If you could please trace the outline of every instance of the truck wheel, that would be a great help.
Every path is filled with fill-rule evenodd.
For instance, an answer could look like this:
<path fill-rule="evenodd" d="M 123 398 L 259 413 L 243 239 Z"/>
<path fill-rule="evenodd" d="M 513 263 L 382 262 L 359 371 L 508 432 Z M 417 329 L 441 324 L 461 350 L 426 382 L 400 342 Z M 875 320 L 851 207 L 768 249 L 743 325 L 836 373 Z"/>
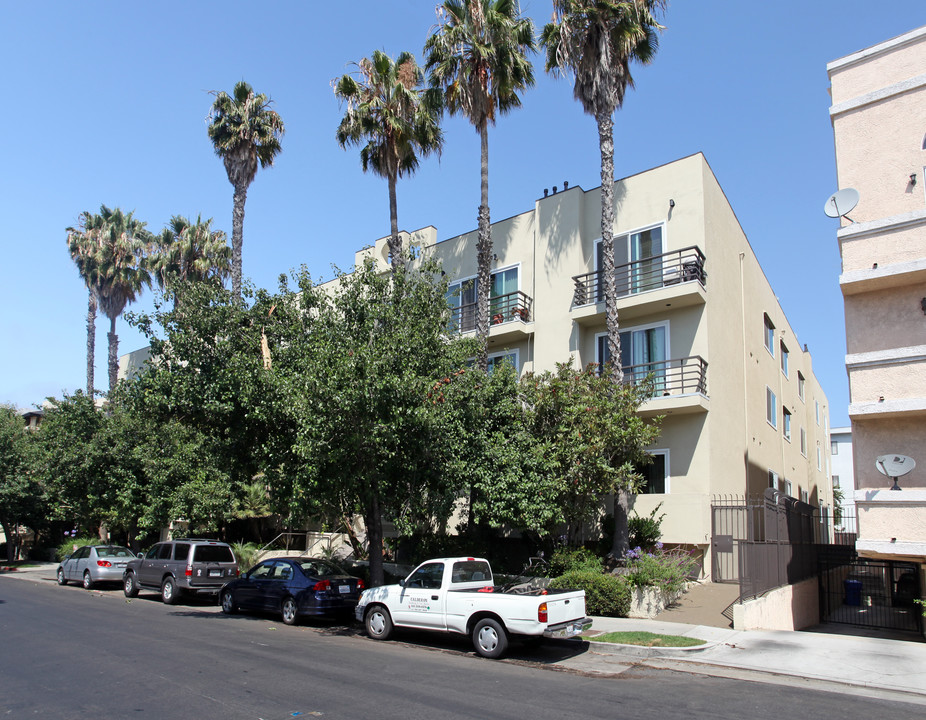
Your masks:
<path fill-rule="evenodd" d="M 389 638 L 393 631 L 393 623 L 387 609 L 379 605 L 375 605 L 366 612 L 364 619 L 365 627 L 369 636 L 374 639 L 379 640 L 385 640 Z"/>
<path fill-rule="evenodd" d="M 134 574 L 130 572 L 124 576 L 123 587 L 124 595 L 128 598 L 133 598 L 137 596 L 139 591 Z"/>
<path fill-rule="evenodd" d="M 508 635 L 503 626 L 495 620 L 490 618 L 483 618 L 476 623 L 473 629 L 472 638 L 476 652 L 483 657 L 494 659 L 501 657 L 508 647 Z"/>
<path fill-rule="evenodd" d="M 164 604 L 173 605 L 177 603 L 179 598 L 179 593 L 174 579 L 168 576 L 163 581 L 161 588 L 161 597 Z"/>

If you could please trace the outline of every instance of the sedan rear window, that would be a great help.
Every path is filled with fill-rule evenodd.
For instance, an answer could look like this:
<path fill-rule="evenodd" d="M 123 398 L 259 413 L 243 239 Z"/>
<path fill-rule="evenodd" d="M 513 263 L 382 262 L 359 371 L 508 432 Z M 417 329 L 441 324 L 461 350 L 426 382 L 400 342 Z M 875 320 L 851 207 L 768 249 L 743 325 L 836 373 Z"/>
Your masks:
<path fill-rule="evenodd" d="M 230 547 L 223 545 L 199 545 L 195 547 L 194 562 L 207 562 L 230 563 L 235 562 L 233 554 Z"/>
<path fill-rule="evenodd" d="M 310 577 L 315 577 L 338 576 L 346 574 L 344 570 L 332 563 L 318 559 L 306 561 L 299 563 L 303 573 Z"/>
<path fill-rule="evenodd" d="M 134 554 L 128 548 L 120 547 L 97 547 L 97 555 L 102 558 L 109 557 L 134 557 Z"/>

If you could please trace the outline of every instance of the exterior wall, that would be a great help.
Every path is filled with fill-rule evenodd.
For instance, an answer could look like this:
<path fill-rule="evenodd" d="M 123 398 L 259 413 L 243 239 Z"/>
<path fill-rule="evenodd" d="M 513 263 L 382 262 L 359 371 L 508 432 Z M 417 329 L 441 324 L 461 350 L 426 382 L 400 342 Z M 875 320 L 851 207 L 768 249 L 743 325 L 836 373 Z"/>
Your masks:
<path fill-rule="evenodd" d="M 861 199 L 837 233 L 842 259 L 840 285 L 844 295 L 853 456 L 859 528 L 858 552 L 866 555 L 890 558 L 918 556 L 926 564 L 926 504 L 915 500 L 926 489 L 926 460 L 921 454 L 926 442 L 926 325 L 924 321 L 923 286 L 926 281 L 926 136 L 926 71 L 926 26 L 828 64 L 833 104 L 830 111 L 834 134 L 839 188 L 855 187 Z M 888 491 L 892 481 L 877 471 L 874 459 L 888 453 L 906 454 L 921 464 L 900 480 L 901 493 Z"/>
<path fill-rule="evenodd" d="M 832 428 L 830 432 L 831 442 L 831 471 L 833 479 L 833 486 L 836 487 L 838 477 L 838 487 L 842 489 L 845 498 L 842 503 L 844 521 L 836 527 L 842 527 L 850 532 L 854 532 L 856 528 L 855 518 L 856 514 L 854 497 L 855 483 L 853 460 L 853 449 L 851 428 L 847 427 Z"/>
<path fill-rule="evenodd" d="M 615 182 L 615 238 L 659 225 L 662 229 L 662 253 L 670 255 L 694 246 L 703 253 L 707 282 L 659 282 L 657 287 L 621 297 L 618 303 L 622 332 L 660 325 L 666 327 L 666 359 L 678 361 L 698 356 L 707 362 L 706 391 L 670 392 L 647 401 L 640 410 L 645 416 L 662 415 L 661 435 L 650 450 L 666 454 L 666 493 L 637 495 L 635 509 L 644 516 L 661 504 L 663 540 L 702 551 L 705 576 L 710 574 L 711 496 L 761 494 L 768 485 L 769 469 L 792 482 L 792 494 L 808 491 L 811 502 L 831 505 L 826 398 L 813 375 L 811 359 L 792 331 L 728 202 L 702 155 L 697 154 Z M 570 188 L 537 200 L 531 210 L 493 223 L 493 271 L 517 266 L 519 289 L 531 299 L 531 319 L 490 326 L 489 354 L 517 350 L 519 372 L 553 370 L 557 362 L 571 361 L 577 368 L 598 362 L 598 338 L 606 333 L 604 303 L 588 297 L 577 303 L 575 277 L 597 272 L 597 244 L 600 239 L 600 189 Z M 407 243 L 420 246 L 422 255 L 439 259 L 452 282 L 476 276 L 476 231 L 437 242 L 435 229 L 430 227 L 404 236 Z M 790 359 L 788 376 L 782 374 L 779 350 L 773 358 L 764 347 L 764 314 L 774 319 L 777 341 L 786 343 Z M 372 256 L 385 273 L 388 255 L 385 237 L 357 254 L 357 262 Z M 773 387 L 779 399 L 775 429 L 766 423 L 766 387 Z M 782 404 L 793 413 L 791 441 L 782 435 Z M 809 452 L 801 454 L 798 427 L 806 426 Z M 805 401 L 798 398 L 798 371 L 805 377 Z M 627 263 L 626 250 L 616 249 L 616 265 Z M 821 470 L 816 468 L 816 447 L 825 449 Z M 813 422 L 814 402 L 819 403 L 820 425 Z"/>
<path fill-rule="evenodd" d="M 737 630 L 797 630 L 819 624 L 820 620 L 818 579 L 815 577 L 795 584 L 784 586 L 771 591 L 761 597 L 734 606 L 733 628 Z"/>

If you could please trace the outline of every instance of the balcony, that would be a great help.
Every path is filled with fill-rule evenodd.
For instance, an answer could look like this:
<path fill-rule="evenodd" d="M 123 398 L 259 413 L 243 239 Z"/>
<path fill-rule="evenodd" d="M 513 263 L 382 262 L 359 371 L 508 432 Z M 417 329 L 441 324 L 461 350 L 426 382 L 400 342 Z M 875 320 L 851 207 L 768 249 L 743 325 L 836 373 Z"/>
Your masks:
<path fill-rule="evenodd" d="M 640 414 L 645 417 L 659 415 L 678 415 L 705 412 L 710 408 L 707 393 L 707 363 L 701 356 L 690 356 L 684 358 L 661 361 L 623 367 L 624 382 L 641 382 L 648 377 L 652 378 L 654 384 L 653 393 L 640 407 Z"/>
<path fill-rule="evenodd" d="M 683 249 L 616 266 L 615 277 L 619 312 L 622 318 L 629 319 L 659 312 L 667 307 L 678 308 L 706 303 L 706 273 L 704 269 L 705 257 L 698 247 L 692 246 Z M 600 323 L 605 315 L 602 270 L 573 277 L 575 287 L 573 299 L 572 318 L 581 324 L 588 325 Z"/>
<path fill-rule="evenodd" d="M 533 334 L 532 299 L 521 291 L 491 297 L 489 303 L 489 344 L 508 343 L 524 339 Z M 451 308 L 450 331 L 460 333 L 475 332 L 476 312 L 476 303 L 472 302 Z"/>

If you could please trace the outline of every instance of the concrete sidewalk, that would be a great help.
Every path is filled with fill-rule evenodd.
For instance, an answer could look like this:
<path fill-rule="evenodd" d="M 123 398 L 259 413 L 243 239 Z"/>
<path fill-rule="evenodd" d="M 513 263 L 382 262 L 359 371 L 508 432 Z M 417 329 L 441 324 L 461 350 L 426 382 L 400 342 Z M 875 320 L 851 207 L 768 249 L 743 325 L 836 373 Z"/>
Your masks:
<path fill-rule="evenodd" d="M 808 631 L 737 631 L 732 629 L 664 621 L 595 617 L 592 630 L 600 632 L 639 631 L 692 637 L 704 640 L 704 644 L 689 648 L 649 648 L 591 641 L 586 652 L 568 653 L 554 661 L 555 666 L 591 674 L 616 675 L 641 666 L 715 676 L 877 697 L 926 705 L 926 642 L 912 635 L 903 639 L 891 639 L 854 635 L 832 634 L 824 626 Z M 39 563 L 34 566 L 0 573 L 0 583 L 7 577 L 54 584 L 57 563 Z"/>

